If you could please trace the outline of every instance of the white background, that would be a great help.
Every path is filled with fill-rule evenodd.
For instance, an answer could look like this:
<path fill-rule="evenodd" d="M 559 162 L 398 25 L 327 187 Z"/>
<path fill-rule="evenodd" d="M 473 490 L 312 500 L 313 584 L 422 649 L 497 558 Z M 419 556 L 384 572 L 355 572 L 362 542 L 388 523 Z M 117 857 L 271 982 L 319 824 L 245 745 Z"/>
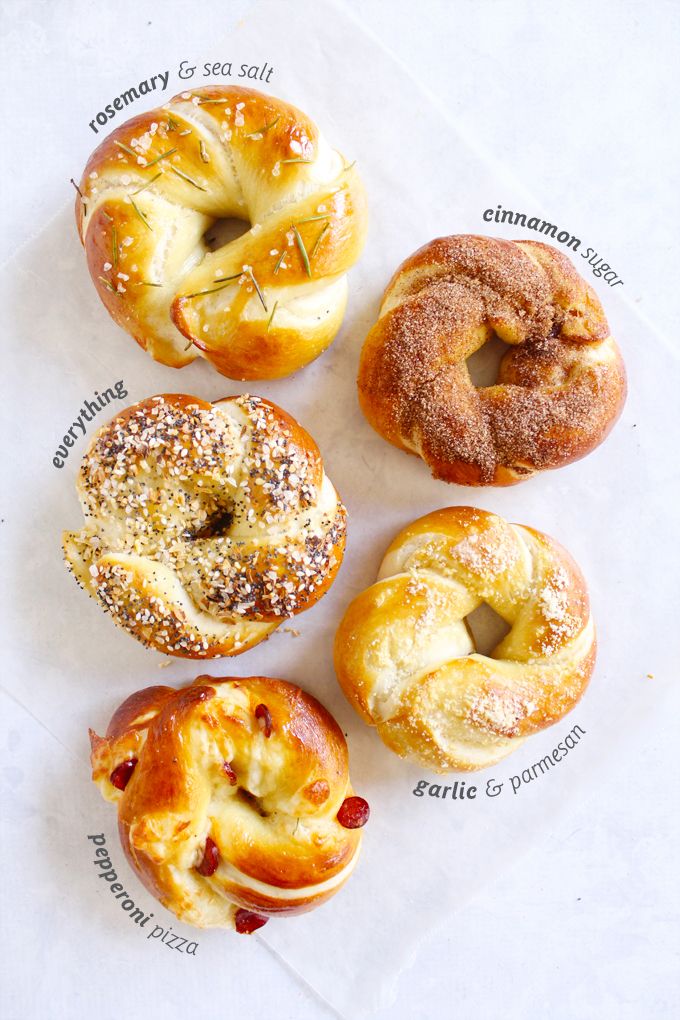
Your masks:
<path fill-rule="evenodd" d="M 516 3 L 352 2 L 347 6 L 435 96 L 484 155 L 500 163 L 561 224 L 590 241 L 624 279 L 626 292 L 642 313 L 675 341 L 677 282 L 669 267 L 678 265 L 677 112 L 678 8 L 671 3 Z M 638 731 L 615 772 L 594 774 L 588 798 L 569 807 L 554 832 L 435 936 L 400 983 L 398 1001 L 379 1018 L 472 1017 L 483 1018 L 667 1018 L 677 1009 L 677 872 L 678 800 L 674 784 L 676 723 L 670 712 L 665 730 Z M 124 85 L 179 62 L 184 43 L 211 56 L 210 39 L 223 34 L 218 4 L 164 2 L 102 4 L 6 2 L 2 27 L 3 89 L 2 259 L 7 258 L 65 203 L 68 177 L 77 175 L 91 145 L 87 121 Z M 334 1015 L 254 939 L 228 959 L 235 971 L 230 1002 L 213 1003 L 215 1016 L 239 1015 L 252 1020 L 271 1015 L 298 1020 Z M 10 798 L 22 761 L 45 754 L 44 733 L 5 698 L 2 775 Z M 49 1014 L 49 990 L 26 989 L 25 999 L 13 994 L 8 1020 Z M 371 68 L 355 66 L 348 52 L 336 88 L 371 87 Z M 154 1016 L 157 993 L 150 983 L 147 996 L 121 1007 L 129 1017 Z M 257 5 L 223 1 L 224 21 Z M 73 1012 L 96 1012 L 96 1001 L 74 1001 Z M 28 915 L 10 919 L 8 938 L 28 921 Z M 4 879 L 11 883 L 11 858 L 5 866 Z M 291 32 L 295 30 L 295 4 L 291 3 Z M 669 675 L 648 682 L 670 685 Z M 13 853 L 21 852 L 21 840 L 12 840 Z M 669 544 L 669 569 L 677 554 Z"/>

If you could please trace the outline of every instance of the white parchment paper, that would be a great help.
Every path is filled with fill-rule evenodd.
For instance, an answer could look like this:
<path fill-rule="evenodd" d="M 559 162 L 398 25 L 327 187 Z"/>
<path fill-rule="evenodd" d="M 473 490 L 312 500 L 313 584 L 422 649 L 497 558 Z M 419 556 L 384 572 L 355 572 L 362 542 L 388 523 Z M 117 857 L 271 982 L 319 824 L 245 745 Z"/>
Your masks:
<path fill-rule="evenodd" d="M 114 816 L 89 781 L 87 727 L 103 730 L 115 706 L 145 684 L 188 682 L 206 666 L 176 659 L 162 670 L 163 659 L 118 630 L 76 586 L 60 559 L 60 531 L 82 523 L 73 483 L 80 458 L 96 427 L 125 405 L 157 392 L 179 390 L 212 399 L 247 390 L 272 398 L 300 420 L 319 443 L 330 476 L 347 502 L 350 526 L 346 561 L 332 590 L 315 608 L 296 619 L 299 638 L 283 631 L 241 657 L 207 664 L 213 675 L 273 674 L 298 682 L 318 696 L 338 718 L 349 741 L 354 787 L 372 803 L 362 859 L 352 880 L 336 898 L 313 914 L 271 923 L 258 936 L 340 1013 L 352 1019 L 386 1003 L 423 937 L 542 834 L 559 811 L 581 792 L 659 704 L 657 678 L 669 668 L 674 643 L 671 576 L 660 537 L 669 523 L 670 487 L 678 478 L 677 456 L 673 446 L 677 358 L 625 302 L 625 287 L 613 291 L 587 274 L 587 262 L 574 259 L 600 295 L 627 362 L 631 389 L 624 415 L 607 442 L 586 460 L 510 489 L 464 489 L 433 481 L 423 463 L 390 447 L 368 427 L 357 406 L 355 383 L 358 354 L 393 268 L 416 247 L 442 233 L 492 232 L 481 218 L 484 209 L 501 205 L 560 222 L 559 210 L 541 210 L 503 180 L 502 166 L 487 166 L 394 60 L 335 6 L 303 0 L 295 33 L 288 33 L 288 5 L 266 4 L 266 18 L 252 16 L 215 49 L 245 60 L 275 63 L 271 91 L 303 108 L 350 160 L 356 158 L 370 197 L 370 235 L 365 255 L 351 273 L 349 310 L 337 342 L 317 362 L 288 380 L 244 386 L 222 378 L 203 363 L 177 372 L 154 363 L 110 320 L 91 287 L 69 206 L 57 212 L 52 222 L 5 267 L 0 284 L 13 383 L 2 408 L 7 492 L 2 530 L 8 597 L 5 604 L 4 681 L 7 691 L 63 745 L 51 762 L 36 762 L 39 794 L 25 807 L 27 822 L 41 830 L 45 884 L 69 877 L 69 915 L 82 943 L 131 963 L 126 979 L 134 990 L 141 943 L 145 952 L 142 970 L 162 987 L 179 965 L 200 998 L 229 997 L 230 967 L 247 949 L 247 942 L 221 932 L 200 932 L 197 957 L 180 961 L 143 938 L 93 875 L 85 833 L 105 832 L 125 887 L 164 924 L 192 939 L 189 930 L 151 900 L 129 871 L 116 844 Z M 331 657 L 333 632 L 348 601 L 373 580 L 384 549 L 397 529 L 426 511 L 458 503 L 477 505 L 551 533 L 572 551 L 589 581 L 600 646 L 596 674 L 580 706 L 561 724 L 529 741 L 496 769 L 465 779 L 479 786 L 478 799 L 462 803 L 412 796 L 417 780 L 437 780 L 393 756 L 349 708 L 334 679 Z M 92 424 L 60 471 L 51 465 L 55 449 L 87 398 L 123 379 L 129 396 Z M 513 794 L 509 780 L 548 754 L 576 723 L 586 732 L 577 747 L 555 768 Z M 504 784 L 498 797 L 484 795 L 488 780 Z M 493 224 L 494 234 L 522 236 Z M 165 95 L 184 87 L 177 79 Z"/>

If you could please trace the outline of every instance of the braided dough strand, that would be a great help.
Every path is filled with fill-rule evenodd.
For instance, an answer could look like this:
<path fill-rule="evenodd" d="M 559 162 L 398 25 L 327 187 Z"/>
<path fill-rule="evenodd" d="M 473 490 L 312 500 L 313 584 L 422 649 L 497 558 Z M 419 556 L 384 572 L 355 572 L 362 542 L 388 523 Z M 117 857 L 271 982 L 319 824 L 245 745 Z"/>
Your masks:
<path fill-rule="evenodd" d="M 343 828 L 336 817 L 343 800 L 351 794 L 346 743 L 337 723 L 313 697 L 288 682 L 264 677 L 222 678 L 203 676 L 186 688 L 150 687 L 131 696 L 115 712 L 104 739 L 91 732 L 93 778 L 106 799 L 118 805 L 120 839 L 128 860 L 149 891 L 182 920 L 203 927 L 232 927 L 236 907 L 246 908 L 264 916 L 301 913 L 320 905 L 338 891 L 354 869 L 361 842 L 361 831 Z M 209 877 L 197 871 L 209 836 L 218 848 L 219 865 Z M 137 762 L 125 789 L 116 788 L 110 778 L 118 765 L 132 759 Z M 269 714 L 267 731 L 260 726 L 256 712 L 264 706 Z"/>
<path fill-rule="evenodd" d="M 472 770 L 495 764 L 521 744 L 525 737 L 558 721 L 578 702 L 591 676 L 595 658 L 595 635 L 585 583 L 576 563 L 554 540 L 532 529 L 509 524 L 497 515 L 467 507 L 454 507 L 434 512 L 416 521 L 397 536 L 385 555 L 377 582 L 352 601 L 338 629 L 335 644 L 336 672 L 345 694 L 367 723 L 376 726 L 383 741 L 395 752 L 436 771 Z M 477 654 L 465 618 L 484 601 L 510 626 L 510 631 L 489 656 Z"/>
<path fill-rule="evenodd" d="M 253 90 L 230 86 L 195 89 L 121 125 L 95 150 L 84 171 L 76 206 L 77 223 L 94 285 L 113 319 L 158 361 L 179 368 L 202 355 L 223 374 L 239 379 L 272 378 L 287 375 L 319 355 L 333 339 L 341 323 L 347 299 L 346 274 L 363 248 L 366 225 L 365 193 L 356 169 L 326 143 L 313 123 L 295 107 Z M 249 231 L 212 252 L 203 237 L 216 220 L 229 217 L 250 221 Z"/>

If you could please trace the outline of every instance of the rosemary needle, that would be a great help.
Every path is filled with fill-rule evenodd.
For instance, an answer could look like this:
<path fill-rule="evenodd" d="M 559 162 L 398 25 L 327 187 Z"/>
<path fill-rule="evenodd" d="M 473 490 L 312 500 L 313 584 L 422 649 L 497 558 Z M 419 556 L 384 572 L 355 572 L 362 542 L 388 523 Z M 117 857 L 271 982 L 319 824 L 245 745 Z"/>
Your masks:
<path fill-rule="evenodd" d="M 205 290 L 182 296 L 187 299 L 190 299 L 219 291 L 228 285 L 232 281 L 241 277 L 244 274 L 241 272 L 226 278 L 220 281 L 219 285 Z"/>
<path fill-rule="evenodd" d="M 287 164 L 306 163 L 308 164 L 313 162 L 313 160 L 304 158 L 292 158 L 290 159 L 279 160 L 281 164 Z"/>
<path fill-rule="evenodd" d="M 163 159 L 173 154 L 178 150 L 174 147 L 161 154 L 151 161 L 145 164 L 145 167 L 148 168 L 154 165 Z"/>
<path fill-rule="evenodd" d="M 267 323 L 266 331 L 269 332 L 270 327 L 272 323 L 276 310 L 278 306 L 278 299 L 274 304 L 271 314 Z"/>
<path fill-rule="evenodd" d="M 297 228 L 294 224 L 292 227 L 297 245 L 300 252 L 301 257 L 304 264 L 307 275 L 311 278 L 312 274 L 308 255 L 302 238 Z"/>
<path fill-rule="evenodd" d="M 97 277 L 108 289 L 114 293 L 117 293 L 116 289 L 113 286 L 110 281 L 102 276 Z"/>
<path fill-rule="evenodd" d="M 248 272 L 252 281 L 258 296 L 262 304 L 266 313 L 268 309 L 262 292 L 251 267 Z"/>
<path fill-rule="evenodd" d="M 321 230 L 309 254 L 310 260 L 313 259 L 317 251 L 321 241 L 325 234 L 330 228 L 330 222 L 326 222 L 326 223 Z"/>
<path fill-rule="evenodd" d="M 316 215 L 304 218 L 297 221 L 298 224 L 300 224 L 328 219 L 329 218 L 325 215 Z"/>
<path fill-rule="evenodd" d="M 130 202 L 136 214 L 139 218 L 150 231 L 153 231 L 147 219 L 134 201 L 132 197 L 130 197 Z"/>
<path fill-rule="evenodd" d="M 112 267 L 115 271 L 118 263 L 118 254 L 117 233 L 117 229 L 115 223 L 112 227 Z"/>
<path fill-rule="evenodd" d="M 284 258 L 286 254 L 286 248 L 284 248 L 280 255 L 273 271 L 273 273 L 275 276 L 278 272 L 283 262 Z"/>
<path fill-rule="evenodd" d="M 138 154 L 136 153 L 130 148 L 128 146 L 117 140 L 114 140 L 114 144 L 124 151 L 128 154 L 137 159 Z"/>
<path fill-rule="evenodd" d="M 81 190 L 73 178 L 70 178 L 70 182 L 72 183 L 74 187 L 77 192 L 83 207 L 83 212 L 86 216 L 87 212 L 87 204 Z"/>
<path fill-rule="evenodd" d="M 259 135 L 263 135 L 276 125 L 280 119 L 280 114 L 274 120 L 253 132 L 249 133 L 244 136 L 246 138 L 255 138 Z"/>
<path fill-rule="evenodd" d="M 170 166 L 171 171 L 179 177 L 183 179 L 199 190 L 206 192 L 207 189 L 200 185 L 188 175 L 174 166 Z"/>
<path fill-rule="evenodd" d="M 134 192 L 133 191 L 133 195 L 137 195 L 145 190 L 151 186 L 159 177 L 163 175 L 163 171 L 161 169 L 157 174 L 141 187 Z"/>

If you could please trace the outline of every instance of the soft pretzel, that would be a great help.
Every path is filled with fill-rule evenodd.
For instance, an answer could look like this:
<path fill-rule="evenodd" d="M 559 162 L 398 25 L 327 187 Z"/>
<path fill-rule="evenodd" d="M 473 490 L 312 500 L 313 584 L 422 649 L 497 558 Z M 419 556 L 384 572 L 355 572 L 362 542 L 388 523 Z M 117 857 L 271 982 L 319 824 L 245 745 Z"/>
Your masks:
<path fill-rule="evenodd" d="M 93 778 L 106 799 L 118 805 L 119 833 L 126 857 L 148 890 L 183 921 L 203 927 L 233 927 L 247 933 L 261 926 L 269 916 L 301 913 L 321 904 L 337 892 L 355 867 L 369 805 L 351 793 L 346 742 L 337 723 L 316 699 L 290 683 L 265 677 L 221 678 L 203 676 L 180 690 L 155 685 L 130 696 L 115 712 L 104 739 L 91 732 Z"/>
<path fill-rule="evenodd" d="M 596 294 L 577 273 L 569 259 L 549 245 L 531 241 L 514 242 L 485 237 L 466 235 L 440 238 L 421 247 L 398 268 L 384 294 L 379 320 L 367 337 L 361 356 L 358 382 L 360 402 L 368 421 L 383 437 L 401 449 L 422 456 L 437 479 L 468 485 L 506 485 L 521 481 L 541 470 L 558 467 L 584 456 L 604 440 L 622 410 L 626 392 L 626 377 L 621 357 Z M 494 335 L 511 346 L 501 361 L 497 384 L 479 389 L 472 384 L 465 360 Z"/>
<path fill-rule="evenodd" d="M 420 518 L 397 535 L 383 559 L 378 581 L 352 601 L 339 627 L 335 643 L 335 665 L 340 684 L 351 703 L 394 752 L 435 771 L 474 770 L 493 765 L 518 747 L 526 737 L 558 721 L 577 704 L 590 678 L 595 663 L 595 633 L 584 579 L 574 561 L 554 540 L 530 528 L 510 524 L 497 515 L 468 507 L 451 507 Z M 477 654 L 465 617 L 485 602 L 512 628 L 489 656 Z"/>
<path fill-rule="evenodd" d="M 64 552 L 77 580 L 123 628 L 144 643 L 166 654 L 195 658 L 239 654 L 268 636 L 283 620 L 312 606 L 330 586 L 343 558 L 346 512 L 324 470 L 318 446 L 296 421 L 271 402 L 250 395 L 232 397 L 211 404 L 192 396 L 168 394 L 152 397 L 128 408 L 97 432 L 84 458 L 76 482 L 86 523 L 82 531 L 64 534 Z"/>
<path fill-rule="evenodd" d="M 293 106 L 248 88 L 213 86 L 181 93 L 162 107 L 128 120 L 103 141 L 87 163 L 76 200 L 76 217 L 92 280 L 111 317 L 159 362 L 178 368 L 203 355 L 223 374 L 239 380 L 285 376 L 311 361 L 329 345 L 340 327 L 347 300 L 346 274 L 363 248 L 366 225 L 365 195 L 357 170 L 324 140 L 313 123 Z M 217 220 L 233 217 L 251 222 L 250 231 L 212 252 L 203 238 Z"/>

